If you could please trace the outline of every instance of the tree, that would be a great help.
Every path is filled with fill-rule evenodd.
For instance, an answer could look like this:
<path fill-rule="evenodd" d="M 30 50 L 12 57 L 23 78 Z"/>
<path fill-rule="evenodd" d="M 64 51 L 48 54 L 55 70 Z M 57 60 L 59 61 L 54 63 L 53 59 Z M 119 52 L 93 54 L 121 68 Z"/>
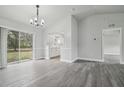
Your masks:
<path fill-rule="evenodd" d="M 8 47 L 9 49 L 13 49 L 14 51 L 18 51 L 17 50 L 19 47 L 19 32 L 13 31 L 9 31 L 8 34 Z M 32 35 L 30 34 L 24 33 L 20 33 L 20 48 L 31 48 L 32 46 Z"/>
<path fill-rule="evenodd" d="M 25 33 L 21 33 L 20 36 L 20 47 L 23 48 L 31 48 L 32 46 L 32 35 L 30 34 Z"/>
<path fill-rule="evenodd" d="M 8 34 L 8 48 L 10 49 L 14 49 L 14 51 L 17 51 L 17 49 L 19 46 L 19 33 L 14 31 L 9 31 Z"/>

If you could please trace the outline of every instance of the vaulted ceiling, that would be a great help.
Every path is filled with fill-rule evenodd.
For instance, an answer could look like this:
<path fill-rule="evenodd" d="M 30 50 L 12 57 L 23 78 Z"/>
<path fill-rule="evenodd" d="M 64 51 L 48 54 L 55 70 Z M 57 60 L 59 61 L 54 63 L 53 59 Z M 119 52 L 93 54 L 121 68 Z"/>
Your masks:
<path fill-rule="evenodd" d="M 111 5 L 107 6 L 103 5 L 105 6 L 99 5 L 100 6 L 96 5 L 40 5 L 40 16 L 44 18 L 46 26 L 47 27 L 51 26 L 52 25 L 63 18 L 64 17 L 71 14 L 76 16 L 76 17 L 79 21 L 80 19 L 91 15 L 105 13 L 124 13 L 124 6 L 114 5 L 113 6 Z M 30 25 L 29 22 L 30 18 L 31 18 L 36 15 L 36 10 L 35 5 L 1 5 L 0 8 L 0 18 L 4 18 L 11 21 L 11 20 L 14 21 L 22 23 L 26 25 Z"/>

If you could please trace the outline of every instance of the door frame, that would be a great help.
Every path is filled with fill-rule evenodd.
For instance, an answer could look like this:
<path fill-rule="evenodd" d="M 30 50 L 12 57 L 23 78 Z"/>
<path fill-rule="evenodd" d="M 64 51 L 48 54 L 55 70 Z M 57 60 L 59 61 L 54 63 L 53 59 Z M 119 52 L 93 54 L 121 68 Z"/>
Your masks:
<path fill-rule="evenodd" d="M 104 63 L 104 45 L 103 41 L 104 41 L 103 37 L 103 33 L 104 31 L 108 31 L 119 30 L 120 32 L 120 64 L 122 61 L 122 28 L 121 27 L 119 28 L 113 28 L 103 29 L 102 32 L 102 41 L 101 39 L 102 43 L 102 47 L 101 45 L 102 53 L 102 60 Z"/>

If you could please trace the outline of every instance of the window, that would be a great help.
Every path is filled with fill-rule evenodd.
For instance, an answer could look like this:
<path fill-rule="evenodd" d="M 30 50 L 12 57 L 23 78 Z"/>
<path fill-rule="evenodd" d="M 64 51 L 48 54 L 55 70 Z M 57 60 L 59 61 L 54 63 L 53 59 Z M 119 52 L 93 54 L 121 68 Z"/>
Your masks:
<path fill-rule="evenodd" d="M 15 62 L 21 62 L 23 60 L 32 59 L 32 43 L 33 45 L 32 40 L 33 42 L 32 38 L 32 34 L 20 32 L 13 31 L 9 31 L 8 34 L 8 38 L 7 43 L 8 47 L 7 51 L 8 49 L 7 53 L 7 57 L 8 63 Z"/>

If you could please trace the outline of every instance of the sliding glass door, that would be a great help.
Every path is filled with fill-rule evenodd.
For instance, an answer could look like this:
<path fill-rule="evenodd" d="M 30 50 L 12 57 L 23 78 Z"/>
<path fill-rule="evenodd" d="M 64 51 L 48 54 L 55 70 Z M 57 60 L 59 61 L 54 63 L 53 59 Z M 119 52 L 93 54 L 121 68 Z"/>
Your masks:
<path fill-rule="evenodd" d="M 7 57 L 8 63 L 17 62 L 21 62 L 28 59 L 32 59 L 32 43 L 33 45 L 32 41 L 33 43 L 32 37 L 33 39 L 32 34 L 20 32 L 13 31 L 9 31 L 8 34 L 8 43 L 7 41 L 8 46 Z"/>
<path fill-rule="evenodd" d="M 23 60 L 32 59 L 32 34 L 22 33 L 20 33 L 20 60 Z"/>
<path fill-rule="evenodd" d="M 7 59 L 8 63 L 19 61 L 19 32 L 13 31 L 9 31 L 8 33 L 7 46 L 8 46 L 7 53 Z"/>

